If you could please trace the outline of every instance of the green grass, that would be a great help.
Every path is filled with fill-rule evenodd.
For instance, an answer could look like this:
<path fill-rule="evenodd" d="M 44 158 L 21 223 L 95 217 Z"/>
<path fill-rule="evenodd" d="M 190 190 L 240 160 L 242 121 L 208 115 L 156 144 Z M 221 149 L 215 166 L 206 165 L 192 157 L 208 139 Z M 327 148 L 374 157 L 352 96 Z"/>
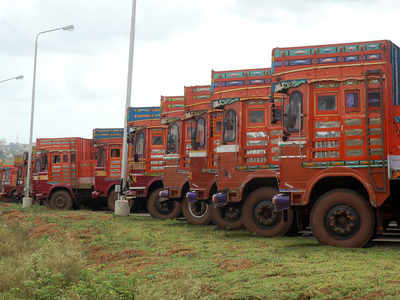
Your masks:
<path fill-rule="evenodd" d="M 4 224 L 0 229 L 0 299 L 193 299 L 384 299 L 400 299 L 400 246 L 376 246 L 364 249 L 342 249 L 319 245 L 313 238 L 291 237 L 269 239 L 252 236 L 244 231 L 222 231 L 213 226 L 192 226 L 181 220 L 162 221 L 147 217 L 131 216 L 125 218 L 102 212 L 76 211 L 54 211 L 40 206 L 25 210 L 16 205 L 0 206 L 0 224 Z"/>

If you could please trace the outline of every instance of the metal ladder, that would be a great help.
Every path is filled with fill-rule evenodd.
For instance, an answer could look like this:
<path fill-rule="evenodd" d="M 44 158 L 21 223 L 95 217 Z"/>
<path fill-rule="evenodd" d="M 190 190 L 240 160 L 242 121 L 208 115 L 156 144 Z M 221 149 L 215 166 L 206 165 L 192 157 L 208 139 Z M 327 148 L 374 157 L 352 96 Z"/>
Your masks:
<path fill-rule="evenodd" d="M 365 80 L 364 78 L 365 88 L 365 92 L 366 114 L 365 121 L 366 127 L 367 149 L 368 175 L 375 191 L 378 192 L 386 193 L 387 189 L 386 183 L 388 174 L 387 175 L 386 165 L 384 157 L 385 145 L 384 118 L 384 103 L 382 86 L 383 80 L 382 74 L 381 70 L 367 70 L 365 74 Z M 380 119 L 379 123 L 382 137 L 382 148 L 383 152 L 382 157 L 383 165 L 384 166 L 372 169 L 371 164 L 371 135 L 370 108 L 368 99 L 369 91 L 369 81 L 372 79 L 378 79 L 379 83 L 379 106 L 376 112 L 378 112 Z M 378 186 L 375 179 L 374 175 L 383 175 L 383 186 Z"/>

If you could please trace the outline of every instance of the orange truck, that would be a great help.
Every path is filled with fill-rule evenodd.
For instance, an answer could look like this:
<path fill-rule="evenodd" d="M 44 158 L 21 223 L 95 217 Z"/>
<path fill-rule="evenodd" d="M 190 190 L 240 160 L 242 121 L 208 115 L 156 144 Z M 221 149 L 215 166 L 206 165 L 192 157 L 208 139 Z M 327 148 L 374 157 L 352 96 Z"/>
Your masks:
<path fill-rule="evenodd" d="M 217 155 L 217 184 L 219 192 L 213 196 L 214 207 L 213 212 L 213 220 L 220 228 L 235 229 L 245 225 L 248 230 L 266 236 L 272 235 L 279 230 L 279 234 L 284 234 L 289 229 L 285 226 L 280 214 L 273 213 L 272 197 L 278 189 L 277 173 L 279 169 L 279 150 L 278 145 L 282 131 L 280 119 L 282 110 L 280 102 L 271 98 L 271 85 L 272 77 L 270 68 L 258 68 L 260 69 L 237 70 L 218 72 L 213 72 L 213 84 L 215 88 L 211 104 L 213 108 L 223 109 L 222 138 L 215 150 Z M 257 200 L 260 204 L 255 211 L 251 211 L 249 207 Z"/>
<path fill-rule="evenodd" d="M 392 41 L 382 40 L 376 41 L 283 48 L 273 48 L 273 84 L 272 91 L 275 97 L 284 98 L 284 107 L 283 136 L 280 145 L 280 193 L 275 196 L 273 201 L 277 211 L 284 211 L 289 218 L 295 217 L 296 224 L 300 229 L 310 225 L 313 234 L 321 243 L 341 247 L 361 247 L 367 244 L 375 234 L 385 234 L 391 231 L 392 226 L 400 226 L 400 207 L 398 199 L 400 166 L 400 76 L 399 72 L 400 50 Z"/>
<path fill-rule="evenodd" d="M 123 128 L 98 128 L 93 130 L 94 152 L 95 150 L 96 164 L 94 178 L 94 189 L 92 193 L 92 199 L 95 200 L 99 199 L 100 200 L 98 204 L 106 204 L 110 211 L 114 211 L 117 194 L 115 190 L 115 186 L 120 184 L 121 178 L 121 160 L 122 152 Z"/>
<path fill-rule="evenodd" d="M 69 138 L 41 138 L 36 140 L 36 157 L 32 174 L 32 189 L 31 194 L 36 202 L 43 203 L 55 209 L 71 209 L 85 203 L 90 203 L 94 180 L 94 175 L 95 161 L 93 158 L 93 140 L 75 137 Z"/>
<path fill-rule="evenodd" d="M 156 210 L 150 213 L 155 217 L 163 219 L 167 219 L 179 217 L 182 213 L 181 204 L 185 195 L 189 190 L 188 174 L 190 169 L 190 160 L 187 151 L 187 145 L 190 145 L 186 124 L 183 119 L 184 113 L 184 96 L 161 96 L 161 123 L 167 127 L 167 140 L 165 152 L 163 159 L 164 159 L 163 181 L 164 185 L 163 189 L 159 191 L 159 196 L 157 200 Z"/>
<path fill-rule="evenodd" d="M 167 139 L 167 126 L 161 124 L 160 119 L 160 107 L 130 107 L 128 114 L 129 145 L 128 158 L 128 175 L 127 182 L 129 186 L 129 190 L 126 194 L 126 198 L 133 202 L 134 210 L 139 211 L 147 210 L 154 216 L 159 209 L 158 195 L 163 186 L 162 176 L 164 167 L 164 157 Z"/>
<path fill-rule="evenodd" d="M 210 85 L 204 86 L 193 86 L 185 87 L 185 123 L 187 127 L 190 143 L 186 145 L 186 150 L 189 154 L 191 167 L 190 170 L 190 190 L 186 195 L 182 204 L 183 214 L 188 223 L 196 225 L 205 225 L 211 223 L 211 198 L 213 194 L 217 192 L 216 180 L 215 176 L 216 172 L 216 156 L 214 150 L 216 145 L 220 142 L 222 133 L 222 110 L 212 109 L 210 103 L 212 94 Z"/>

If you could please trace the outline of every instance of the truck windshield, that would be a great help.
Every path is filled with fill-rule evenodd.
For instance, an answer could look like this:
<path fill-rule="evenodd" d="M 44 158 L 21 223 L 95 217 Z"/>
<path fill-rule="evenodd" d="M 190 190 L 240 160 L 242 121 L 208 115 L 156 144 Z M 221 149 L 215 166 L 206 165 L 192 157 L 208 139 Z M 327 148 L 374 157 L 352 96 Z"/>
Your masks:
<path fill-rule="evenodd" d="M 205 118 L 199 118 L 195 123 L 196 128 L 193 128 L 191 138 L 192 145 L 193 149 L 195 149 L 199 147 L 203 147 L 205 145 L 205 141 L 206 123 L 204 119 Z"/>
<path fill-rule="evenodd" d="M 99 147 L 97 153 L 97 162 L 96 166 L 99 167 L 104 167 L 105 161 L 105 151 L 104 147 Z"/>
<path fill-rule="evenodd" d="M 167 146 L 168 153 L 178 153 L 179 139 L 179 125 L 176 123 L 172 123 L 174 124 L 169 125 L 168 129 Z"/>
<path fill-rule="evenodd" d="M 41 153 L 40 160 L 40 171 L 47 171 L 48 165 L 47 153 L 43 153 L 42 155 Z"/>
<path fill-rule="evenodd" d="M 224 142 L 231 142 L 235 140 L 236 139 L 237 121 L 237 116 L 235 111 L 233 110 L 229 110 L 225 115 L 224 120 L 223 139 Z"/>
<path fill-rule="evenodd" d="M 135 147 L 135 161 L 141 161 L 144 159 L 145 155 L 145 136 L 143 131 L 141 131 L 136 134 Z"/>
<path fill-rule="evenodd" d="M 294 132 L 298 131 L 302 129 L 302 94 L 299 92 L 295 92 L 291 94 L 289 99 L 289 103 L 286 108 L 286 112 L 284 122 L 284 124 L 288 132 Z"/>
<path fill-rule="evenodd" d="M 38 157 L 35 161 L 34 166 L 34 172 L 37 173 L 40 171 L 40 160 Z"/>

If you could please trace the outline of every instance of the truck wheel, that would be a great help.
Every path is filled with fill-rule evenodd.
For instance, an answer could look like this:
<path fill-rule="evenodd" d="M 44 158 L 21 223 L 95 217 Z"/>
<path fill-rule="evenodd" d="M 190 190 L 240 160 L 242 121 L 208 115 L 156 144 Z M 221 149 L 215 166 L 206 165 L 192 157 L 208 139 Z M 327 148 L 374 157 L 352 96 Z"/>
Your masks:
<path fill-rule="evenodd" d="M 61 190 L 53 193 L 50 198 L 50 207 L 54 209 L 62 209 L 69 210 L 73 208 L 73 201 L 70 195 L 67 191 Z"/>
<path fill-rule="evenodd" d="M 112 189 L 109 194 L 107 198 L 107 205 L 110 211 L 115 211 L 115 201 L 117 200 L 118 196 L 114 189 Z M 130 209 L 132 209 L 133 204 L 133 200 L 131 200 L 130 199 L 129 204 Z"/>
<path fill-rule="evenodd" d="M 243 223 L 248 231 L 257 235 L 267 237 L 282 236 L 288 233 L 292 226 L 294 218 L 293 210 L 289 209 L 285 212 L 274 212 L 274 208 L 272 202 L 272 196 L 278 192 L 274 188 L 268 187 L 260 188 L 252 192 L 248 197 L 243 206 Z"/>
<path fill-rule="evenodd" d="M 189 224 L 196 225 L 206 225 L 210 224 L 212 216 L 211 213 L 211 208 L 210 204 L 206 201 L 198 201 L 194 203 L 190 203 L 186 198 L 185 200 L 184 198 L 182 207 L 184 218 L 185 216 L 186 220 Z"/>
<path fill-rule="evenodd" d="M 215 207 L 211 205 L 212 211 L 212 219 L 215 225 L 222 229 L 226 229 L 231 230 L 239 229 L 243 226 L 242 217 L 242 203 L 229 203 L 223 207 Z"/>
<path fill-rule="evenodd" d="M 365 198 L 358 193 L 347 189 L 335 189 L 321 196 L 313 206 L 311 214 L 311 228 L 313 234 L 319 242 L 333 246 L 344 247 L 362 247 L 366 245 L 373 235 L 375 226 L 375 219 L 373 211 Z"/>
<path fill-rule="evenodd" d="M 182 210 L 180 202 L 174 200 L 170 200 L 161 202 L 159 200 L 159 192 L 163 189 L 159 188 L 152 192 L 148 198 L 147 205 L 147 209 L 151 216 L 161 219 L 174 219 L 180 216 Z"/>

